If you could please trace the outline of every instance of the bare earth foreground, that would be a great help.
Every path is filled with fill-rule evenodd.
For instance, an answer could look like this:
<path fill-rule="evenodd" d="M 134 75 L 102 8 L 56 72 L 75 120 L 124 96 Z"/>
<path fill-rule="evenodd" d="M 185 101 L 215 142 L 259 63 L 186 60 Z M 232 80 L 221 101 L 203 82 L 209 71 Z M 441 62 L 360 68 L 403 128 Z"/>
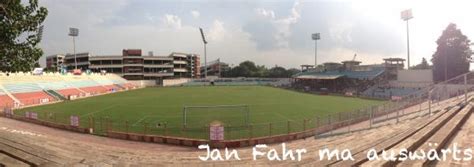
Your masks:
<path fill-rule="evenodd" d="M 397 134 L 415 127 L 429 119 L 425 117 L 415 117 L 411 119 L 403 119 L 399 124 L 391 123 L 371 129 L 335 136 L 317 139 L 311 138 L 304 140 L 298 140 L 286 143 L 288 149 L 306 149 L 307 153 L 303 155 L 301 161 L 269 161 L 265 156 L 259 157 L 255 162 L 252 158 L 252 147 L 237 149 L 241 160 L 203 162 L 197 157 L 205 155 L 206 151 L 193 148 L 127 141 L 77 133 L 50 128 L 0 117 L 0 164 L 15 166 L 28 166 L 27 162 L 21 162 L 12 157 L 20 157 L 30 161 L 45 162 L 44 166 L 79 166 L 83 165 L 104 166 L 181 166 L 189 165 L 196 166 L 240 166 L 244 165 L 267 166 L 286 166 L 290 165 L 309 166 L 325 166 L 329 161 L 319 161 L 318 151 L 325 148 L 342 150 L 347 149 L 354 150 L 361 147 L 367 147 L 381 140 L 386 140 Z M 449 144 L 455 141 L 463 147 L 471 147 L 474 125 L 472 115 L 461 129 Z M 436 165 L 443 166 L 460 165 L 471 166 L 471 162 L 444 161 Z M 275 144 L 266 149 L 258 149 L 262 151 L 269 151 L 269 148 L 274 148 L 279 152 L 281 157 L 281 144 Z"/>

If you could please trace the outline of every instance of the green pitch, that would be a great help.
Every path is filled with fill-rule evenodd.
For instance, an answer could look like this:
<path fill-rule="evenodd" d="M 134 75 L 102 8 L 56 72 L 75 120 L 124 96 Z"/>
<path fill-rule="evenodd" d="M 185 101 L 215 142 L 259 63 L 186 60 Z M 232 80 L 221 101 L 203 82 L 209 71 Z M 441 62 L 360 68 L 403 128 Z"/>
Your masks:
<path fill-rule="evenodd" d="M 186 137 L 207 139 L 209 133 L 204 123 L 211 121 L 207 118 L 218 119 L 217 115 L 222 115 L 222 121 L 226 127 L 225 139 L 233 139 L 252 136 L 253 137 L 288 133 L 288 131 L 295 132 L 314 127 L 316 115 L 323 117 L 334 113 L 350 111 L 383 103 L 383 101 L 371 100 L 357 98 L 334 96 L 321 96 L 262 86 L 217 86 L 213 87 L 181 87 L 147 88 L 105 95 L 41 106 L 27 108 L 15 111 L 15 114 L 23 115 L 25 111 L 37 112 L 40 119 L 58 123 L 69 124 L 70 115 L 80 116 L 80 127 L 93 127 L 96 134 L 103 134 L 106 129 L 127 132 Z M 187 118 L 188 123 L 194 126 L 183 128 L 183 106 L 238 105 L 249 105 L 249 120 L 250 126 L 231 125 L 233 112 L 203 112 L 199 114 L 195 113 Z M 234 119 L 242 119 L 241 116 Z"/>

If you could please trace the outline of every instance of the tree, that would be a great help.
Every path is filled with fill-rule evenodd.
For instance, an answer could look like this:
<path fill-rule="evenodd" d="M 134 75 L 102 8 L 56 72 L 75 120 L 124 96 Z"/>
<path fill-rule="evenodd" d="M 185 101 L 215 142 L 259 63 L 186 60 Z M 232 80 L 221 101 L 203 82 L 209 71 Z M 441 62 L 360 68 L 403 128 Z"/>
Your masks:
<path fill-rule="evenodd" d="M 469 64 L 471 57 L 472 51 L 469 47 L 470 41 L 466 36 L 462 34 L 461 30 L 457 28 L 456 24 L 450 23 L 436 42 L 438 44 L 437 49 L 432 58 L 433 68 L 433 77 L 434 81 L 442 81 L 459 75 L 465 73 L 469 71 Z"/>
<path fill-rule="evenodd" d="M 239 67 L 242 69 L 239 69 L 239 73 L 236 74 L 241 74 L 238 76 L 246 77 L 250 77 L 254 76 L 258 69 L 257 68 L 257 67 L 254 62 L 250 61 L 245 61 L 241 63 L 240 62 Z"/>
<path fill-rule="evenodd" d="M 301 70 L 295 68 L 292 68 L 288 69 L 285 77 L 291 77 L 296 74 L 301 72 Z"/>
<path fill-rule="evenodd" d="M 295 74 L 300 72 L 300 70 L 296 69 L 292 69 L 286 70 L 285 68 L 276 66 L 268 70 L 265 66 L 261 65 L 256 65 L 254 62 L 250 61 L 245 61 L 234 67 L 229 70 L 223 72 L 222 76 L 225 77 L 265 77 L 280 78 L 284 78 L 293 76 Z"/>
<path fill-rule="evenodd" d="M 419 69 L 417 70 L 422 69 L 431 69 L 431 66 L 430 66 L 425 58 L 422 58 L 422 62 L 419 64 L 412 67 L 410 68 L 413 69 Z"/>
<path fill-rule="evenodd" d="M 0 71 L 10 71 L 14 72 L 19 71 L 29 71 L 37 65 L 39 58 L 43 55 L 43 51 L 39 48 L 37 46 L 41 39 L 41 33 L 39 33 L 39 27 L 45 19 L 48 12 L 46 8 L 38 6 L 38 0 L 29 0 L 29 5 L 25 5 L 21 3 L 21 0 L 3 0 L 0 4 Z"/>
<path fill-rule="evenodd" d="M 276 66 L 272 68 L 271 68 L 268 73 L 268 77 L 277 78 L 285 77 L 287 74 L 287 72 L 285 68 Z"/>

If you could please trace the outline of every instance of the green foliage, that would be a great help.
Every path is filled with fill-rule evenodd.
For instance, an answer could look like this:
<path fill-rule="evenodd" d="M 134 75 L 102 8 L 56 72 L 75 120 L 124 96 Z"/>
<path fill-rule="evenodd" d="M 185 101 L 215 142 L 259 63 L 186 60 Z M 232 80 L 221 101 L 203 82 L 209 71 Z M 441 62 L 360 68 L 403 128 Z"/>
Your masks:
<path fill-rule="evenodd" d="M 48 12 L 46 8 L 38 6 L 38 0 L 29 0 L 29 5 L 25 5 L 21 3 L 21 0 L 3 0 L 0 4 L 0 71 L 29 71 L 33 68 L 38 65 L 38 61 L 43 53 L 41 48 L 37 47 L 41 39 L 39 32 L 39 27 L 46 17 Z"/>
<path fill-rule="evenodd" d="M 456 24 L 451 23 L 443 32 L 437 41 L 438 46 L 436 52 L 434 53 L 431 61 L 433 62 L 433 79 L 438 82 L 439 81 L 443 81 L 467 72 L 469 71 L 469 64 L 471 57 L 472 51 L 469 47 L 470 41 L 466 36 L 462 34 L 461 30 L 457 28 Z"/>
<path fill-rule="evenodd" d="M 227 71 L 223 72 L 223 76 L 226 77 L 262 77 L 281 78 L 285 78 L 290 77 L 295 74 L 299 72 L 301 71 L 297 69 L 290 69 L 286 70 L 285 68 L 277 66 L 274 67 L 269 69 L 262 65 L 256 65 L 254 62 L 250 61 L 244 61 L 237 66 Z"/>
<path fill-rule="evenodd" d="M 413 69 L 417 70 L 424 69 L 431 69 L 431 66 L 430 66 L 425 58 L 422 58 L 422 62 L 419 64 L 412 67 L 410 68 Z"/>

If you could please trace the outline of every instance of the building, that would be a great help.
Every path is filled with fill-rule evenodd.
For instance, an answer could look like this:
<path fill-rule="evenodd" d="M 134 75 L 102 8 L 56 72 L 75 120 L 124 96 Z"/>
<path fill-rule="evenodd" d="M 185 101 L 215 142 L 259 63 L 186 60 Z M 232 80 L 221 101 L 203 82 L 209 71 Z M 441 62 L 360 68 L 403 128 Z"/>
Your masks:
<path fill-rule="evenodd" d="M 90 70 L 94 72 L 104 72 L 117 74 L 129 80 L 151 80 L 167 78 L 199 78 L 200 74 L 200 67 L 196 64 L 200 63 L 199 55 L 195 54 L 180 53 L 174 52 L 167 56 L 154 56 L 150 51 L 147 55 L 143 55 L 141 49 L 122 49 L 122 55 L 92 55 L 88 53 L 79 53 L 76 55 L 77 61 L 77 68 L 83 70 Z M 63 62 L 61 63 L 57 62 L 56 64 L 52 63 L 47 68 L 51 68 L 63 65 L 69 70 L 75 69 L 75 59 L 73 54 L 66 54 Z M 58 55 L 50 56 L 52 62 L 56 59 L 53 58 Z"/>
<path fill-rule="evenodd" d="M 200 65 L 200 60 L 199 55 L 193 54 L 189 54 L 176 52 L 173 52 L 167 57 L 171 57 L 173 61 L 173 68 L 174 76 L 177 77 L 198 78 L 200 77 L 200 68 L 199 63 Z"/>
<path fill-rule="evenodd" d="M 66 68 L 68 71 L 76 69 L 76 60 L 77 62 L 77 69 L 80 69 L 84 71 L 88 69 L 90 64 L 89 59 L 89 57 L 92 55 L 88 52 L 83 52 L 85 53 L 76 53 L 76 55 L 72 54 L 66 54 L 64 60 L 63 64 Z"/>
<path fill-rule="evenodd" d="M 202 65 L 200 69 L 201 69 L 201 75 L 202 79 L 204 77 L 206 68 L 207 68 L 207 76 L 218 76 L 220 77 L 223 71 L 224 72 L 230 70 L 230 68 L 228 64 L 220 61 L 220 59 L 216 59 L 218 60 L 212 61 L 207 63 L 207 66 Z"/>
<path fill-rule="evenodd" d="M 325 63 L 322 70 L 308 70 L 295 75 L 292 80 L 292 86 L 296 88 L 303 88 L 309 91 L 322 92 L 327 92 L 342 93 L 349 92 L 358 93 L 362 92 L 371 86 L 379 82 L 379 80 L 383 80 L 384 78 L 385 69 L 383 65 L 360 65 L 361 61 L 355 61 L 352 60 L 348 61 L 344 61 L 340 63 L 335 63 L 331 62 Z"/>
<path fill-rule="evenodd" d="M 46 59 L 46 70 L 51 71 L 60 71 L 64 61 L 65 56 L 60 54 L 56 54 L 56 55 L 47 56 Z"/>

